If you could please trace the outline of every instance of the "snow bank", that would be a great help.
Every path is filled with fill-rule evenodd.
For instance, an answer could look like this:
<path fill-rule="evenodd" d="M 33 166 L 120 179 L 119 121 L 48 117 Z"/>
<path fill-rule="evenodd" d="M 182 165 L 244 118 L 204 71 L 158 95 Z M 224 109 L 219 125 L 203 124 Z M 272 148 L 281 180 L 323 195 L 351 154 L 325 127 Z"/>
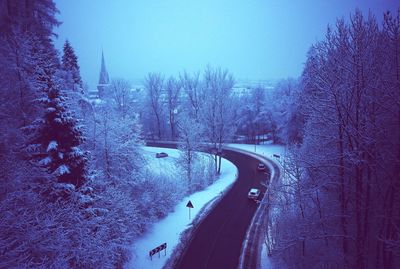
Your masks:
<path fill-rule="evenodd" d="M 286 151 L 285 146 L 281 145 L 272 144 L 260 145 L 256 145 L 256 146 L 249 144 L 227 144 L 227 146 L 244 150 L 264 156 L 275 162 L 276 164 L 280 165 L 278 158 L 273 155 L 279 155 L 281 159 L 285 157 L 286 153 Z"/>
<path fill-rule="evenodd" d="M 177 204 L 172 213 L 152 226 L 145 235 L 138 239 L 132 247 L 132 260 L 124 268 L 135 269 L 162 268 L 170 256 L 172 251 L 179 243 L 180 234 L 189 227 L 204 206 L 210 201 L 217 197 L 235 181 L 237 173 L 237 167 L 227 160 L 223 158 L 221 173 L 219 179 L 202 191 L 197 192 L 185 198 Z M 151 147 L 142 147 L 147 151 L 154 153 L 161 152 L 167 153 L 169 157 L 157 159 L 149 165 L 155 166 L 160 165 L 165 168 L 170 156 L 176 159 L 179 155 L 179 151 L 174 149 L 159 148 Z M 167 243 L 166 256 L 164 250 L 160 252 L 160 258 L 158 254 L 154 255 L 151 261 L 149 255 L 149 251 L 163 243 Z M 191 211 L 191 219 L 189 219 L 189 210 L 186 206 L 190 199 L 194 207 Z M 151 206 L 157 206 L 157 203 L 162 203 L 162 201 L 155 201 Z M 177 178 L 177 181 L 182 179 Z"/>

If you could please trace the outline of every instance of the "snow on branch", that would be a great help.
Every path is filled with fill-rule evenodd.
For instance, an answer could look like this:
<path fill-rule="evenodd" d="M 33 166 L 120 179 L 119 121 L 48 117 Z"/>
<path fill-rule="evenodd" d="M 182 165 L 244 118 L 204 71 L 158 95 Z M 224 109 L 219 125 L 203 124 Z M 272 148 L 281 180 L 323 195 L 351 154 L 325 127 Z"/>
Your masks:
<path fill-rule="evenodd" d="M 65 174 L 69 174 L 70 172 L 70 170 L 68 166 L 66 165 L 61 165 L 52 173 L 57 176 L 61 176 Z"/>
<path fill-rule="evenodd" d="M 45 151 L 49 152 L 52 151 L 57 150 L 58 146 L 58 145 L 57 141 L 51 141 L 48 145 L 47 150 Z"/>
<path fill-rule="evenodd" d="M 72 147 L 71 150 L 70 156 L 76 158 L 76 157 L 80 157 L 84 155 L 83 151 L 79 148 L 77 147 Z"/>
<path fill-rule="evenodd" d="M 52 161 L 51 157 L 46 157 L 39 161 L 39 165 L 45 166 L 49 165 Z"/>

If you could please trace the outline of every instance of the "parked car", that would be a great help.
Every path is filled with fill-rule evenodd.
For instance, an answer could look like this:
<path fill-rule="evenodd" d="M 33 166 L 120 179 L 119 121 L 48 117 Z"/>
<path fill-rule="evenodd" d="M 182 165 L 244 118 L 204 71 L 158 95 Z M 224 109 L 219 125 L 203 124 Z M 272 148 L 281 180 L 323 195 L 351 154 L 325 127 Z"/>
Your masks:
<path fill-rule="evenodd" d="M 257 170 L 260 171 L 265 171 L 266 169 L 266 168 L 265 164 L 261 163 L 259 163 L 257 167 Z"/>
<path fill-rule="evenodd" d="M 259 195 L 260 197 L 260 190 L 256 188 L 252 188 L 252 190 L 251 188 L 248 194 L 248 198 L 251 199 L 255 200 L 258 199 Z"/>
<path fill-rule="evenodd" d="M 168 154 L 164 152 L 159 152 L 161 153 L 156 153 L 156 158 L 161 158 L 168 157 Z"/>

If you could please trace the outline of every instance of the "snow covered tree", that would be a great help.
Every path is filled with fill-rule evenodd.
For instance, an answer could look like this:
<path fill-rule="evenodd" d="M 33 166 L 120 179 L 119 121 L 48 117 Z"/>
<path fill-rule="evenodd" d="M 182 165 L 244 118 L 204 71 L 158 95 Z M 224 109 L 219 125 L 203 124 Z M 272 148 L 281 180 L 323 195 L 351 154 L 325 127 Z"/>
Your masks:
<path fill-rule="evenodd" d="M 82 80 L 80 74 L 78 60 L 73 48 L 68 40 L 66 40 L 63 47 L 62 64 L 62 68 L 71 76 L 73 83 L 73 87 L 75 90 L 78 86 L 81 90 L 82 88 Z"/>
<path fill-rule="evenodd" d="M 400 232 L 396 223 L 400 223 L 400 186 L 399 182 L 400 160 L 400 6 L 395 13 L 387 12 L 384 14 L 383 33 L 386 43 L 383 52 L 383 59 L 386 59 L 384 76 L 384 94 L 376 91 L 377 96 L 386 101 L 388 110 L 384 114 L 386 117 L 382 119 L 382 127 L 377 128 L 377 133 L 381 135 L 379 141 L 381 142 L 376 149 L 385 151 L 385 170 L 390 173 L 387 179 L 382 210 L 384 215 L 379 235 L 378 249 L 383 267 L 388 268 L 394 264 L 399 264 L 400 250 Z M 383 135 L 383 130 L 387 130 L 389 126 L 394 126 Z M 383 102 L 379 102 L 377 106 L 381 107 Z M 380 157 L 378 153 L 373 157 Z"/>
<path fill-rule="evenodd" d="M 64 76 L 66 72 L 61 69 L 57 53 L 52 42 L 53 27 L 59 24 L 55 17 L 57 10 L 52 0 L 0 0 L 0 7 L 0 195 L 0 268 L 122 268 L 129 254 L 127 247 L 149 222 L 155 219 L 154 215 L 147 217 L 137 211 L 140 195 L 133 195 L 132 185 L 120 179 L 120 185 L 112 186 L 109 181 L 88 182 L 77 191 L 75 187 L 82 185 L 86 178 L 86 153 L 81 150 L 82 132 L 77 119 L 70 109 L 77 109 L 65 105 L 65 94 L 73 93 Z M 120 139 L 115 143 L 119 145 L 116 150 L 131 148 L 128 135 L 117 135 Z M 21 152 L 21 147 L 28 145 L 32 159 L 27 157 L 26 151 Z M 121 151 L 126 155 L 124 160 L 129 159 L 130 151 Z M 53 194 L 61 194 L 63 198 L 68 192 L 68 199 L 63 199 Z M 124 122 L 124 131 L 132 127 Z M 25 137 L 21 130 L 26 130 L 29 135 Z M 95 108 L 90 107 L 92 115 Z M 159 182 L 152 182 L 157 187 Z M 77 97 L 81 94 L 73 92 Z M 168 192 L 157 191 L 163 194 Z"/>
<path fill-rule="evenodd" d="M 215 69 L 208 66 L 204 73 L 203 84 L 205 96 L 203 103 L 201 105 L 201 122 L 206 128 L 204 129 L 206 141 L 212 144 L 215 163 L 215 170 L 218 175 L 220 173 L 221 165 L 221 158 L 222 146 L 232 137 L 236 130 L 235 125 L 233 99 L 231 94 L 234 83 L 233 77 L 227 70 L 223 70 L 219 68 Z"/>
<path fill-rule="evenodd" d="M 297 80 L 291 78 L 282 80 L 277 83 L 273 90 L 270 91 L 267 96 L 267 100 L 263 106 L 262 111 L 264 117 L 263 121 L 267 130 L 271 133 L 274 143 L 281 143 L 296 142 L 300 141 L 300 134 L 302 131 L 302 118 L 299 111 L 299 90 L 300 89 Z"/>
<path fill-rule="evenodd" d="M 200 123 L 196 122 L 195 119 L 190 117 L 186 114 L 182 114 L 180 117 L 178 126 L 180 143 L 179 141 L 178 147 L 181 152 L 180 158 L 181 165 L 186 174 L 188 190 L 188 194 L 193 192 L 193 168 L 198 160 L 197 154 L 201 147 L 200 145 L 201 139 L 203 133 L 203 129 Z"/>
<path fill-rule="evenodd" d="M 43 117 L 38 119 L 30 126 L 26 129 L 32 131 L 31 142 L 27 149 L 34 152 L 32 157 L 37 160 L 39 165 L 45 168 L 58 179 L 59 182 L 72 184 L 78 188 L 85 182 L 87 175 L 86 167 L 87 159 L 87 153 L 78 148 L 84 139 L 82 131 L 77 121 L 65 105 L 64 97 L 60 93 L 59 87 L 51 76 L 46 80 L 45 96 L 38 101 L 43 104 L 45 111 Z"/>
<path fill-rule="evenodd" d="M 300 147 L 294 151 L 292 163 L 294 168 L 286 166 L 295 178 L 290 190 L 283 190 L 290 208 L 280 215 L 275 228 L 278 232 L 275 238 L 276 247 L 275 257 L 287 266 L 316 267 L 320 265 L 347 268 L 394 268 L 399 266 L 400 241 L 397 227 L 400 220 L 399 177 L 399 166 L 398 75 L 398 33 L 400 19 L 386 13 L 383 28 L 380 29 L 375 18 L 371 14 L 366 17 L 357 9 L 348 22 L 343 19 L 337 21 L 335 29 L 328 28 L 325 40 L 317 43 L 310 50 L 301 79 L 300 110 L 305 120 L 304 131 Z M 295 173 L 297 168 L 302 173 Z"/>
<path fill-rule="evenodd" d="M 63 47 L 63 52 L 61 60 L 61 69 L 58 73 L 58 76 L 62 77 L 63 81 L 60 85 L 60 90 L 63 96 L 64 95 L 66 100 L 66 104 L 73 113 L 75 117 L 82 121 L 82 125 L 85 127 L 85 131 L 92 127 L 91 122 L 91 118 L 93 109 L 89 99 L 88 99 L 84 88 L 85 88 L 81 78 L 79 67 L 78 59 L 70 42 L 66 40 Z"/>
<path fill-rule="evenodd" d="M 273 104 L 266 101 L 267 89 L 259 86 L 255 88 L 251 88 L 249 93 L 239 97 L 236 97 L 236 99 L 238 110 L 238 128 L 237 133 L 243 135 L 247 136 L 247 141 L 253 143 L 258 143 L 260 136 L 266 133 L 271 131 L 269 118 L 269 114 L 267 108 Z"/>
<path fill-rule="evenodd" d="M 141 137 L 142 127 L 139 123 L 137 109 L 133 100 L 133 94 L 129 82 L 123 79 L 112 79 L 111 83 L 106 94 L 104 95 L 101 103 L 93 107 L 93 128 L 94 133 L 92 139 L 96 147 L 94 148 L 96 162 L 95 166 L 109 179 L 122 180 L 127 180 L 133 176 L 138 170 L 140 163 L 139 147 L 142 143 Z"/>
<path fill-rule="evenodd" d="M 95 153 L 96 151 L 96 167 L 102 170 L 106 176 L 111 179 L 118 179 L 118 180 L 130 178 L 138 169 L 140 156 L 138 147 L 141 145 L 141 127 L 135 114 L 122 117 L 120 116 L 112 104 L 103 104 L 96 108 L 96 117 L 98 126 L 96 127 L 97 131 L 96 140 L 97 138 Z"/>

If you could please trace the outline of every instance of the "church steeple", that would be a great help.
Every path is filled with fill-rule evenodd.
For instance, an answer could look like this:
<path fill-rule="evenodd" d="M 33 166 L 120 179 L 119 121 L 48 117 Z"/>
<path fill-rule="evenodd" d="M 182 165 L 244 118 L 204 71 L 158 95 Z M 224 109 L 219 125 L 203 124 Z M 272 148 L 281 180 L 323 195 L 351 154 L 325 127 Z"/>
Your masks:
<path fill-rule="evenodd" d="M 103 50 L 102 52 L 101 67 L 100 71 L 99 80 L 97 88 L 98 88 L 99 98 L 101 99 L 104 97 L 105 91 L 107 87 L 109 84 L 109 76 L 107 71 L 106 68 Z"/>

